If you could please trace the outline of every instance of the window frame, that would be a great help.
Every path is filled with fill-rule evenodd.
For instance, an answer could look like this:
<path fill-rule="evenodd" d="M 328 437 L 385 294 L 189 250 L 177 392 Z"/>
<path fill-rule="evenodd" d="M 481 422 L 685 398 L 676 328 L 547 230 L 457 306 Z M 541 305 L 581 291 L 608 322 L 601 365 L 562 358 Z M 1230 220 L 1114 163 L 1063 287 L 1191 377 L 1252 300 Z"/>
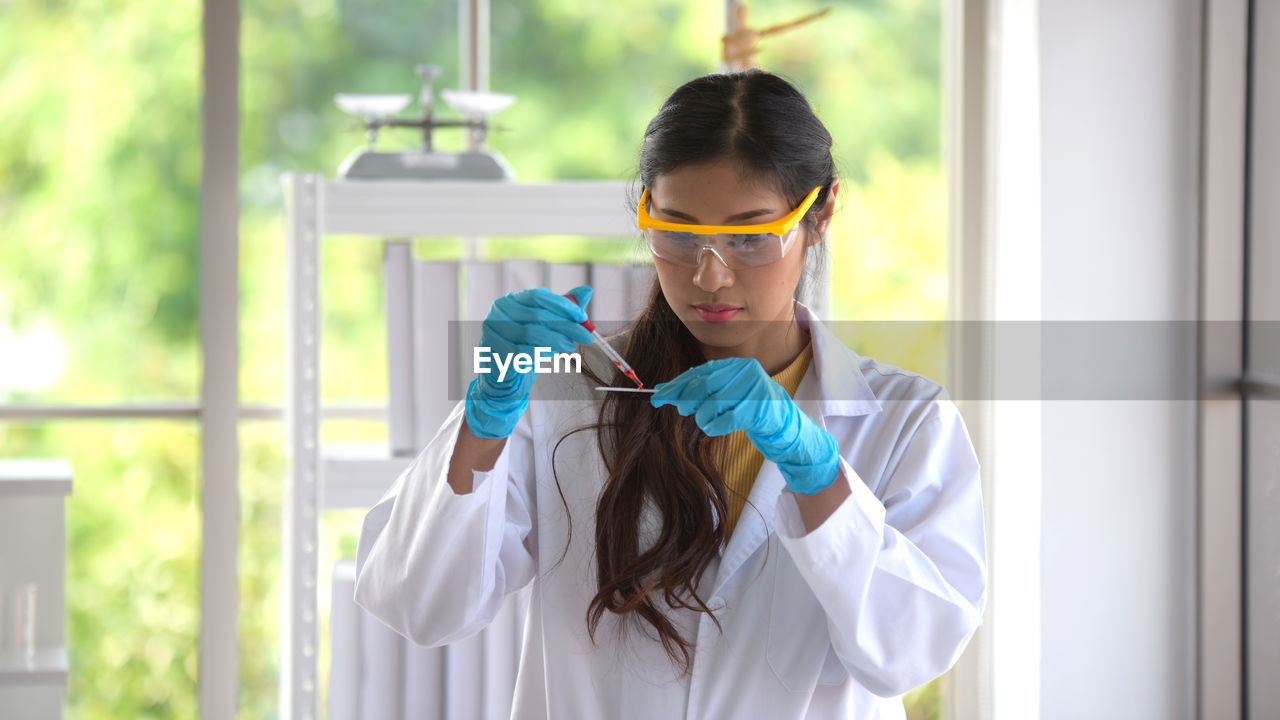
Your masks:
<path fill-rule="evenodd" d="M 1244 401 L 1239 384 L 1244 370 L 1243 337 L 1225 340 L 1211 329 L 1243 328 L 1247 184 L 1246 163 L 1247 149 L 1249 0 L 1207 0 L 1205 5 L 1201 137 L 1200 287 L 1199 392 L 1197 512 L 1198 657 L 1197 662 L 1197 713 L 1201 718 L 1244 717 L 1243 655 L 1243 483 Z M 1239 478 L 1241 482 L 1214 482 L 1220 478 Z"/>

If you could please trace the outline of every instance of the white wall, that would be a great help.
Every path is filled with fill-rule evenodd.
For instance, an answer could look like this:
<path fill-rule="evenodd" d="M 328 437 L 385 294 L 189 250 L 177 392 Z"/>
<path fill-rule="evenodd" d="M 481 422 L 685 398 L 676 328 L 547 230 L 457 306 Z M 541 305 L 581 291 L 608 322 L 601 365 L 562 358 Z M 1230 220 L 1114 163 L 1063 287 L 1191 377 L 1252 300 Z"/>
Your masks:
<path fill-rule="evenodd" d="M 1056 332 L 1052 320 L 1191 320 L 1195 318 L 1200 32 L 1200 4 L 1191 0 L 1043 0 L 1040 10 L 1042 173 L 1042 313 L 1046 334 Z M 1041 595 L 1042 630 L 1041 707 L 1044 720 L 1088 718 L 1192 718 L 1194 713 L 1195 409 L 1189 401 L 1056 401 L 1043 403 Z M 1080 373 L 1102 373 L 1108 360 L 1106 351 L 1079 366 Z"/>

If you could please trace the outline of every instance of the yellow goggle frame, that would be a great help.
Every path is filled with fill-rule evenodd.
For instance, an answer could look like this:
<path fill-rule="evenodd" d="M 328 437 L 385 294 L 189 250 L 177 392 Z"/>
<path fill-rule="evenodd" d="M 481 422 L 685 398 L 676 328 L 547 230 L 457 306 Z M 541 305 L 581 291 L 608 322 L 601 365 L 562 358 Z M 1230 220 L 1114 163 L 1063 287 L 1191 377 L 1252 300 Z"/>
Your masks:
<path fill-rule="evenodd" d="M 642 193 L 638 209 L 638 227 L 642 230 L 649 229 L 691 233 L 701 235 L 738 234 L 750 234 L 765 233 L 782 237 L 798 224 L 815 201 L 823 187 L 819 186 L 813 189 L 796 209 L 781 219 L 769 223 L 746 225 L 709 225 L 674 223 L 653 219 L 647 212 L 648 197 L 646 188 Z"/>

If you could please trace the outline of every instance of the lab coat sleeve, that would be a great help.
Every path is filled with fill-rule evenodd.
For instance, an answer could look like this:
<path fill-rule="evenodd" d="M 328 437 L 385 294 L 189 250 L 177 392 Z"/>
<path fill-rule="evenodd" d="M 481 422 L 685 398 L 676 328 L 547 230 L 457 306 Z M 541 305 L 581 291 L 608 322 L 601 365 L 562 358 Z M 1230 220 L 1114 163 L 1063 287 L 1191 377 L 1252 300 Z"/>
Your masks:
<path fill-rule="evenodd" d="M 533 515 L 531 454 L 528 412 L 520 422 L 491 471 L 474 473 L 474 490 L 468 495 L 456 495 L 447 481 L 448 464 L 464 417 L 461 402 L 434 438 L 364 520 L 357 547 L 355 602 L 395 630 L 420 645 L 437 646 L 463 639 L 483 629 L 497 614 L 505 596 L 528 584 L 534 575 L 532 522 Z"/>
<path fill-rule="evenodd" d="M 825 611 L 833 649 L 851 675 L 870 691 L 885 698 L 899 695 L 941 675 L 953 665 L 981 621 L 986 595 L 985 543 L 978 464 L 962 420 L 951 402 L 935 403 L 933 415 L 918 425 L 895 467 L 888 469 L 882 503 L 842 457 L 840 466 L 853 491 L 823 524 L 807 535 L 793 494 L 784 492 L 778 506 L 780 540 Z"/>

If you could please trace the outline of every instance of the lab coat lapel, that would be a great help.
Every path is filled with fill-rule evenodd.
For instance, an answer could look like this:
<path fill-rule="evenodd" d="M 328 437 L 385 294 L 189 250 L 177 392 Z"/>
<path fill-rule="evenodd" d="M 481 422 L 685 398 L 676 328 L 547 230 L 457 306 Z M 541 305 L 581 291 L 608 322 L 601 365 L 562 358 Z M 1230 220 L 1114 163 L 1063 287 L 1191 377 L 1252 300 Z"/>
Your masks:
<path fill-rule="evenodd" d="M 879 411 L 883 408 L 861 372 L 863 360 L 837 337 L 804 306 L 796 303 L 796 317 L 800 324 L 809 329 L 813 351 L 812 364 L 793 397 L 798 406 L 812 419 L 825 429 L 825 418 L 834 416 L 845 417 L 864 415 Z"/>
<path fill-rule="evenodd" d="M 776 464 L 766 459 L 758 473 L 748 497 L 748 503 L 743 509 L 722 557 L 716 577 L 713 594 L 718 593 L 723 586 L 753 553 L 762 546 L 773 531 L 775 513 L 777 502 L 785 486 L 784 480 Z"/>

